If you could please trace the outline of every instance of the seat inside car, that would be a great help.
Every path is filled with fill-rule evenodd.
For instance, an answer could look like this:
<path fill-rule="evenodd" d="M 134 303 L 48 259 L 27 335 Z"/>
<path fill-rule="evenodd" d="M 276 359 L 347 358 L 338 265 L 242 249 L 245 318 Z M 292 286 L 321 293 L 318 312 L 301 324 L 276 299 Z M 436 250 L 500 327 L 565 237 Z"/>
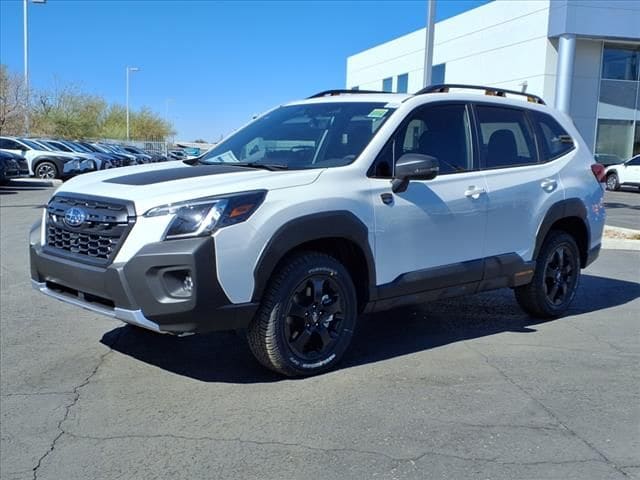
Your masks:
<path fill-rule="evenodd" d="M 513 165 L 519 163 L 517 144 L 514 134 L 511 130 L 505 129 L 501 129 L 493 132 L 490 137 L 487 147 L 487 163 L 493 167 L 497 167 Z"/>

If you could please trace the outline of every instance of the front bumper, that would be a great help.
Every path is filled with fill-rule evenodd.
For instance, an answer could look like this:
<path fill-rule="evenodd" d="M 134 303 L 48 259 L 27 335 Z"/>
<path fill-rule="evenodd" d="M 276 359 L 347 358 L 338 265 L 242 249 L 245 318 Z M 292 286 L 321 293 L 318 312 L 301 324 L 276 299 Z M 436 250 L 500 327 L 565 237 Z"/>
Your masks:
<path fill-rule="evenodd" d="M 105 268 L 85 264 L 44 251 L 39 241 L 40 229 L 38 225 L 31 233 L 30 257 L 32 285 L 37 290 L 49 296 L 73 305 L 160 333 L 180 334 L 239 329 L 247 326 L 256 312 L 258 305 L 254 303 L 232 304 L 226 296 L 217 279 L 216 272 L 214 239 L 210 237 L 168 241 L 149 244 L 143 248 L 125 264 L 113 264 Z M 190 292 L 184 288 L 184 280 L 188 274 L 191 279 L 193 287 Z"/>

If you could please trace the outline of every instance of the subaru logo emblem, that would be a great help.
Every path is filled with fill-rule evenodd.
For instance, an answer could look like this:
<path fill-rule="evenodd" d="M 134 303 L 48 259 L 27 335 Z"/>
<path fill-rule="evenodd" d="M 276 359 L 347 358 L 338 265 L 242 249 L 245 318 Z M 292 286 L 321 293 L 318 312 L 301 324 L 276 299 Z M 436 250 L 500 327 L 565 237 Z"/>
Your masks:
<path fill-rule="evenodd" d="M 83 224 L 87 217 L 87 213 L 82 208 L 72 207 L 65 212 L 64 219 L 64 223 L 71 227 L 77 227 Z"/>

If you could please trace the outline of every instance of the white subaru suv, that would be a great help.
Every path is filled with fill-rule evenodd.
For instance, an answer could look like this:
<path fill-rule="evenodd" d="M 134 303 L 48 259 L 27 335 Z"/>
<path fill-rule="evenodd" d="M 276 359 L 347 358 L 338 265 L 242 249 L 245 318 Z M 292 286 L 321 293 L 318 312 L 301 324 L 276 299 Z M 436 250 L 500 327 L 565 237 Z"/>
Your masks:
<path fill-rule="evenodd" d="M 182 334 L 246 328 L 251 350 L 263 365 L 290 377 L 315 374 L 334 367 L 347 349 L 361 313 L 506 287 L 514 288 L 517 301 L 531 315 L 548 318 L 564 314 L 574 298 L 582 269 L 598 257 L 605 217 L 603 206 L 603 167 L 598 165 L 570 119 L 546 106 L 538 97 L 487 87 L 440 85 L 409 95 L 359 91 L 329 91 L 270 110 L 195 160 L 138 166 L 96 172 L 72 179 L 57 190 L 30 235 L 31 274 L 34 288 L 52 297 L 159 333 Z"/>

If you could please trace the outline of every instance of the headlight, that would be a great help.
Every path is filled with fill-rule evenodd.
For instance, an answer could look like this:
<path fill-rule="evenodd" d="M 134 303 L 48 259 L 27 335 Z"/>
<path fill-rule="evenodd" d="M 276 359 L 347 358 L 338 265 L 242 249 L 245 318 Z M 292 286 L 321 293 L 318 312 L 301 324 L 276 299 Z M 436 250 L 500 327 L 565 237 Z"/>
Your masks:
<path fill-rule="evenodd" d="M 216 229 L 242 222 L 248 219 L 260 205 L 264 199 L 267 191 L 255 191 L 246 193 L 215 197 L 211 197 L 161 206 L 152 208 L 143 215 L 149 217 L 168 215 L 174 215 L 164 236 L 165 240 L 209 235 Z"/>

